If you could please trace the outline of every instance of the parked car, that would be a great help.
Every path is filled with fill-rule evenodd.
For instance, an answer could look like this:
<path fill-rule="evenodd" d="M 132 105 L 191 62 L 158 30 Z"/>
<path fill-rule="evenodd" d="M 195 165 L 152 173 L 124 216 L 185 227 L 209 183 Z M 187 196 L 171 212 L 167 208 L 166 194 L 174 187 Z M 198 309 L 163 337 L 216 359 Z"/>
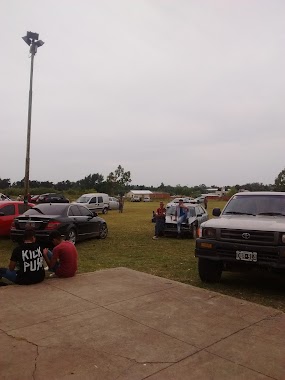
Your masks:
<path fill-rule="evenodd" d="M 194 198 L 190 197 L 178 197 L 176 198 L 175 198 L 168 203 L 167 206 L 172 204 L 176 204 L 177 205 L 182 198 L 184 204 L 185 203 L 197 203 Z"/>
<path fill-rule="evenodd" d="M 208 214 L 206 210 L 201 205 L 189 203 L 188 205 L 187 203 L 188 213 L 186 222 L 181 224 L 181 233 L 183 237 L 183 235 L 193 237 L 191 238 L 196 239 L 198 230 L 202 222 L 208 221 Z M 166 206 L 166 212 L 164 236 L 171 235 L 177 236 L 177 222 L 178 221 L 174 220 L 177 204 L 171 204 Z"/>
<path fill-rule="evenodd" d="M 151 200 L 150 196 L 144 196 L 143 201 L 146 202 L 151 202 Z"/>
<path fill-rule="evenodd" d="M 109 206 L 109 195 L 104 193 L 87 193 L 89 194 L 84 194 L 77 199 L 74 203 L 79 203 L 86 206 L 88 209 L 94 212 L 106 214 L 108 212 Z"/>
<path fill-rule="evenodd" d="M 117 198 L 113 197 L 109 197 L 109 210 L 118 210 L 119 208 L 119 200 Z"/>
<path fill-rule="evenodd" d="M 36 203 L 37 199 L 41 196 L 39 195 L 31 195 L 31 201 L 32 203 Z"/>
<path fill-rule="evenodd" d="M 24 232 L 26 228 L 31 228 L 35 229 L 37 241 L 43 245 L 50 245 L 49 235 L 53 230 L 57 230 L 63 235 L 65 239 L 70 241 L 75 244 L 78 241 L 96 237 L 104 240 L 107 237 L 108 231 L 107 225 L 104 219 L 98 217 L 96 213 L 92 213 L 87 207 L 78 204 L 50 203 L 42 203 L 26 211 L 23 215 L 16 217 L 12 225 L 10 235 L 12 240 L 18 242 L 22 241 Z"/>
<path fill-rule="evenodd" d="M 206 195 L 202 195 L 194 199 L 197 203 L 202 203 L 203 204 L 206 197 Z"/>
<path fill-rule="evenodd" d="M 29 209 L 35 205 L 31 203 L 25 204 L 23 202 L 17 201 L 3 201 L 1 202 L 0 203 L 0 236 L 9 236 L 10 234 L 10 229 L 13 221 L 15 217 L 21 214 L 22 214 Z"/>
<path fill-rule="evenodd" d="M 141 199 L 138 195 L 134 195 L 130 200 L 132 201 L 130 202 L 140 202 L 141 200 Z"/>
<path fill-rule="evenodd" d="M 11 199 L 4 194 L 2 193 L 0 193 L 0 201 L 11 201 Z"/>
<path fill-rule="evenodd" d="M 37 203 L 35 204 L 46 203 L 69 203 L 69 199 L 66 198 L 63 194 L 57 193 L 46 193 L 39 196 L 38 197 L 35 202 Z"/>
<path fill-rule="evenodd" d="M 196 240 L 195 256 L 198 257 L 198 267 L 200 279 L 205 282 L 216 282 L 220 280 L 223 271 L 247 271 L 260 268 L 285 272 L 285 192 L 242 192 L 233 195 L 222 211 L 218 208 L 213 209 L 213 215 L 217 217 L 209 220 L 201 225 L 201 237 Z"/>

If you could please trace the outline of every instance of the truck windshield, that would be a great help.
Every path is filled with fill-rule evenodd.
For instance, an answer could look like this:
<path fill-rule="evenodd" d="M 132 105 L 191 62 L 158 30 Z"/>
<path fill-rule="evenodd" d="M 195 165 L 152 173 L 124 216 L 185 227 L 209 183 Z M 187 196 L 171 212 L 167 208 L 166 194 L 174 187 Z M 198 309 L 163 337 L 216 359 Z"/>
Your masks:
<path fill-rule="evenodd" d="M 223 214 L 248 215 L 261 215 L 276 216 L 281 215 L 285 216 L 285 196 L 279 195 L 274 195 L 270 196 L 266 195 L 256 195 L 240 196 L 238 195 L 234 196 L 223 211 Z"/>

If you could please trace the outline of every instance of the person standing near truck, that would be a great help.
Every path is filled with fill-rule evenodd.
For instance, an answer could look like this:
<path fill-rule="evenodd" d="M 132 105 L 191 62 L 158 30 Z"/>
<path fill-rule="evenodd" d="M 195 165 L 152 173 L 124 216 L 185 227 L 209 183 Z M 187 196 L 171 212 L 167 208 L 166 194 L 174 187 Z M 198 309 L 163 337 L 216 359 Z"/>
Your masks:
<path fill-rule="evenodd" d="M 162 235 L 164 231 L 165 222 L 166 210 L 163 202 L 160 202 L 160 205 L 158 209 L 156 210 L 155 217 L 156 222 L 155 227 L 155 234 L 153 237 L 153 239 L 158 239 L 158 237 Z"/>

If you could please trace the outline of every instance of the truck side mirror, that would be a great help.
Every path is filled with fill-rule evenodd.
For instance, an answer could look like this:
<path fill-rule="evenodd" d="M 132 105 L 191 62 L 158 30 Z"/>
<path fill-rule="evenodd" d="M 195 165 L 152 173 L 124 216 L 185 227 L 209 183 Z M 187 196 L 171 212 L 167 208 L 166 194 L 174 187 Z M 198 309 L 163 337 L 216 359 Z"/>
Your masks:
<path fill-rule="evenodd" d="M 221 212 L 220 208 L 214 208 L 212 212 L 213 217 L 214 216 L 218 216 L 216 217 L 220 216 Z"/>

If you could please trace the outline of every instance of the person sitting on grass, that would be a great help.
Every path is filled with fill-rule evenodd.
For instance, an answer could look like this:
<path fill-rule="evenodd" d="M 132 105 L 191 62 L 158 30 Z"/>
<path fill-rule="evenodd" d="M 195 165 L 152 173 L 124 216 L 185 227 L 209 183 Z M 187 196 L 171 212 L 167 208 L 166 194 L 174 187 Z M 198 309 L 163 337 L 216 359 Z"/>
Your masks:
<path fill-rule="evenodd" d="M 77 267 L 78 253 L 75 247 L 71 242 L 63 240 L 61 234 L 57 231 L 52 231 L 50 235 L 50 239 L 54 247 L 52 252 L 46 248 L 43 250 L 43 254 L 50 271 L 54 272 L 57 277 L 73 277 L 77 271 Z"/>
<path fill-rule="evenodd" d="M 31 229 L 24 230 L 24 242 L 18 246 L 13 250 L 8 268 L 0 268 L 0 277 L 8 280 L 13 283 L 21 285 L 28 285 L 38 283 L 43 281 L 45 277 L 45 273 L 43 263 L 43 255 L 39 244 L 36 243 L 35 231 Z"/>

